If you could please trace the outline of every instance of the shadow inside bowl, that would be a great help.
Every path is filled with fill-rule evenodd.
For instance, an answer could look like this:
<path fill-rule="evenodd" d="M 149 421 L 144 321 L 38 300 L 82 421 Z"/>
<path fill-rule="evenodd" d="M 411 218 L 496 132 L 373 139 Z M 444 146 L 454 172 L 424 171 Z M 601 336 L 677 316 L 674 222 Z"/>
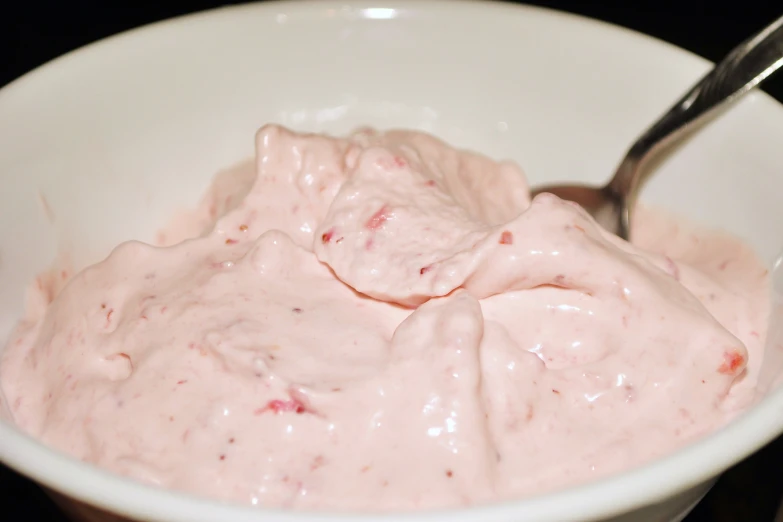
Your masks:
<path fill-rule="evenodd" d="M 108 512 L 70 498 L 48 488 L 43 488 L 46 493 L 67 517 L 74 522 L 133 522 L 133 520 L 117 515 Z"/>

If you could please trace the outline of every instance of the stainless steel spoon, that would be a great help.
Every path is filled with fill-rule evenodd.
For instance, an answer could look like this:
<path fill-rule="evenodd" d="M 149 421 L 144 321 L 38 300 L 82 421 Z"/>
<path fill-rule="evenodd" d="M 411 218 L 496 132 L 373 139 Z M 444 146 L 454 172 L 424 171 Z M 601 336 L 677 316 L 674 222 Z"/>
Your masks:
<path fill-rule="evenodd" d="M 547 192 L 579 204 L 592 215 L 601 226 L 626 240 L 630 240 L 630 220 L 637 193 L 646 177 L 652 170 L 650 163 L 682 138 L 702 118 L 728 102 L 734 101 L 758 85 L 783 65 L 783 16 L 735 48 L 714 68 L 708 73 L 632 145 L 619 165 L 614 176 L 606 186 L 599 188 L 583 185 L 550 185 L 535 189 L 532 195 Z"/>

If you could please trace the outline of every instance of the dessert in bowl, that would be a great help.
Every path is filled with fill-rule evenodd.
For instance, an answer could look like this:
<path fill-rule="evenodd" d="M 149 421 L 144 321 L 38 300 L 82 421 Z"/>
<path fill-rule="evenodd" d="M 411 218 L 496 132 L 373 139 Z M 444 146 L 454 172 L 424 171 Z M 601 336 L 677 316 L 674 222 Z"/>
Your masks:
<path fill-rule="evenodd" d="M 8 332 L 17 318 L 25 284 L 50 266 L 60 245 L 71 266 L 42 283 L 45 305 L 68 279 L 39 322 L 10 341 L 30 348 L 4 351 L 9 410 L 21 427 L 67 452 L 143 481 L 201 494 L 199 500 L 110 477 L 47 450 L 4 425 L 3 459 L 58 491 L 115 512 L 142 519 L 312 518 L 341 510 L 440 509 L 426 517 L 521 519 L 605 518 L 674 497 L 646 513 L 650 520 L 677 517 L 695 501 L 713 476 L 778 433 L 770 377 L 777 361 L 775 320 L 763 343 L 768 310 L 766 262 L 777 252 L 774 171 L 780 156 L 770 137 L 782 129 L 773 102 L 757 94 L 698 138 L 662 169 L 643 195 L 646 202 L 742 237 L 756 253 L 714 235 L 689 252 L 690 235 L 653 213 L 640 213 L 637 247 L 604 235 L 580 210 L 549 196 L 530 201 L 518 167 L 455 150 L 422 133 L 363 133 L 348 139 L 302 136 L 271 125 L 257 135 L 257 165 L 231 170 L 219 179 L 201 211 L 155 235 L 176 210 L 192 207 L 214 172 L 252 153 L 250 137 L 264 121 L 340 136 L 365 123 L 382 128 L 419 128 L 454 144 L 521 164 L 531 182 L 601 178 L 637 127 L 705 67 L 693 57 L 598 24 L 541 10 L 460 3 L 447 14 L 438 2 L 332 9 L 325 3 L 264 5 L 217 11 L 122 36 L 64 59 L 6 88 L 0 104 L 17 130 L 3 164 L 16 191 L 5 208 L 15 234 L 4 247 Z M 581 75 L 608 40 L 637 42 L 639 51 L 662 56 L 653 84 L 642 76 L 638 90 L 613 92 L 607 103 L 635 109 L 634 115 L 596 120 L 595 97 L 608 78 L 595 78 L 575 91 L 569 75 Z M 555 58 L 522 48 L 524 71 L 460 43 L 460 35 L 477 17 L 489 17 L 501 43 L 521 35 L 544 37 L 537 26 L 554 23 L 571 36 Z M 305 67 L 289 68 L 299 34 L 324 40 Z M 246 68 L 246 58 L 269 41 L 283 46 L 257 71 Z M 130 238 L 175 245 L 164 249 L 126 242 L 101 264 L 72 277 L 72 271 L 104 257 L 114 245 Z M 90 487 L 55 480 L 63 464 L 71 472 L 93 478 Z M 124 78 L 92 76 L 114 58 L 123 63 Z M 682 444 L 661 444 L 656 430 L 697 442 L 663 459 Z M 749 164 L 758 183 L 737 184 L 732 174 L 738 164 Z M 464 57 L 484 64 L 487 76 L 466 80 Z M 744 141 L 735 129 L 748 117 L 764 132 Z M 429 22 L 450 19 L 437 40 L 423 43 Z M 36 74 L 49 82 L 62 78 L 62 89 L 35 91 Z M 34 107 L 49 123 L 34 133 L 28 119 Z M 613 359 L 612 378 L 584 368 Z M 229 506 L 207 500 L 209 495 L 266 508 Z M 652 301 L 669 306 L 662 317 L 648 318 Z M 149 449 L 144 459 L 127 459 L 129 447 Z M 574 334 L 601 324 L 601 339 Z M 204 302 L 234 311 L 221 320 Z M 26 377 L 48 370 L 54 385 Z M 581 384 L 572 390 L 561 377 L 570 371 Z M 478 104 L 459 103 L 491 87 Z M 723 419 L 758 402 L 724 428 Z M 536 86 L 548 73 L 553 86 L 545 92 Z M 260 483 L 230 479 L 245 474 L 264 478 Z M 595 429 L 595 437 L 574 429 L 581 422 Z M 333 78 L 313 93 L 313 78 Z M 158 333 L 138 343 L 141 327 Z M 200 45 L 204 34 L 227 37 Z M 406 61 L 414 42 L 421 58 Z M 279 506 L 306 509 L 282 516 Z"/>

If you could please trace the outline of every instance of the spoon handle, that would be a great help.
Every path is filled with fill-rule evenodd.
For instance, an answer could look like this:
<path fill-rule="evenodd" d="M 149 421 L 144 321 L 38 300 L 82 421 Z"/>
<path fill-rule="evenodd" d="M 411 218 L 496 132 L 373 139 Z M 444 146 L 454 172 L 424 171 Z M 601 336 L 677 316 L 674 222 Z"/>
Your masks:
<path fill-rule="evenodd" d="M 631 146 L 608 187 L 613 193 L 632 196 L 639 187 L 643 170 L 640 166 L 658 151 L 662 150 L 694 122 L 725 103 L 736 100 L 755 87 L 783 65 L 783 16 L 735 48 L 707 74 Z"/>

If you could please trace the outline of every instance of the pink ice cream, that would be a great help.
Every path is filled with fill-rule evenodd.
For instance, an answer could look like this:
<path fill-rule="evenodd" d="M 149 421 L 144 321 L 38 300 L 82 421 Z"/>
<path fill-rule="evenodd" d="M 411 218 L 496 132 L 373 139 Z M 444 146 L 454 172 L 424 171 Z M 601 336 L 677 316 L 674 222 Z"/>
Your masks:
<path fill-rule="evenodd" d="M 256 168 L 240 168 L 219 176 L 198 212 L 182 216 L 159 239 L 166 247 L 130 242 L 118 246 L 106 260 L 75 275 L 58 294 L 43 283 L 46 310 L 21 322 L 1 356 L 0 380 L 16 423 L 26 432 L 75 457 L 152 484 L 255 505 L 315 509 L 393 510 L 453 506 L 526 496 L 582 482 L 645 463 L 721 426 L 746 404 L 761 362 L 768 310 L 768 273 L 747 246 L 722 234 L 695 230 L 647 209 L 639 210 L 633 246 L 604 232 L 581 208 L 546 194 L 531 200 L 524 176 L 516 166 L 454 149 L 423 133 L 362 131 L 344 139 L 296 134 L 274 125 L 258 131 Z"/>

